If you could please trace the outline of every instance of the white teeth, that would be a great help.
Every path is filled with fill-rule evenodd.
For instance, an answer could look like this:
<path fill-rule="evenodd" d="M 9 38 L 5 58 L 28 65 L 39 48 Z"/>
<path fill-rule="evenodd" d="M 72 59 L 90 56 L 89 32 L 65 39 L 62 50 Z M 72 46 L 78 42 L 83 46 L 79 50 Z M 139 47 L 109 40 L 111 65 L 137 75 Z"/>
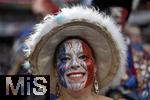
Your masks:
<path fill-rule="evenodd" d="M 76 75 L 71 75 L 68 77 L 75 78 L 82 77 L 84 75 L 80 74 L 74 74 Z"/>

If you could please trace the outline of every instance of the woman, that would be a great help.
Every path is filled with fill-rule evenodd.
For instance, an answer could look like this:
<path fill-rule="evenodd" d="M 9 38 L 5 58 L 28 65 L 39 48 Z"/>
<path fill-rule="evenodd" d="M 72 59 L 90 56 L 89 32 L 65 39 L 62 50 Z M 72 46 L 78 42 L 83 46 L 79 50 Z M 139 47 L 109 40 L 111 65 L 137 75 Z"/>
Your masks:
<path fill-rule="evenodd" d="M 57 100 L 75 100 L 73 99 L 80 100 L 96 100 L 102 99 L 103 100 L 111 99 L 101 95 L 105 92 L 104 91 L 108 89 L 110 85 L 115 85 L 119 84 L 119 80 L 123 74 L 126 58 L 126 46 L 123 38 L 119 30 L 114 23 L 114 21 L 107 16 L 94 10 L 94 9 L 78 6 L 70 8 L 64 8 L 56 15 L 49 15 L 45 17 L 43 21 L 35 26 L 35 30 L 33 34 L 27 39 L 25 43 L 27 47 L 25 51 L 25 56 L 30 58 L 29 59 L 32 65 L 31 69 L 34 74 L 50 75 L 50 93 L 57 95 Z"/>

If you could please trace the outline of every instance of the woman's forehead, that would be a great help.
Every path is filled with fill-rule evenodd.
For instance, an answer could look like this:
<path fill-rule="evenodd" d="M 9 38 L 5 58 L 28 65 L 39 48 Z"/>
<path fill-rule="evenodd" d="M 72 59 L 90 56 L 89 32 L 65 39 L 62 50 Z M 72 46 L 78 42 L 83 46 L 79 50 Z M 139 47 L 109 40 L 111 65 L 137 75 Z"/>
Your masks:
<path fill-rule="evenodd" d="M 76 48 L 75 49 L 77 50 L 82 48 L 83 50 L 83 47 L 87 49 L 89 49 L 89 45 L 88 47 L 87 43 L 80 39 L 72 38 L 73 39 L 68 39 L 64 41 L 63 42 L 60 47 L 61 47 L 65 48 L 63 47 L 70 49 Z"/>
<path fill-rule="evenodd" d="M 59 52 L 58 53 L 62 55 L 62 54 L 71 53 L 71 52 L 75 54 L 83 53 L 87 54 L 92 55 L 92 50 L 91 49 L 86 42 L 80 39 L 75 39 L 77 38 L 73 39 L 75 38 L 71 39 L 68 39 L 62 42 L 58 49 L 59 49 Z"/>
<path fill-rule="evenodd" d="M 63 42 L 63 43 L 67 44 L 72 43 L 80 43 L 84 42 L 80 39 L 72 38 L 73 39 L 68 39 Z"/>

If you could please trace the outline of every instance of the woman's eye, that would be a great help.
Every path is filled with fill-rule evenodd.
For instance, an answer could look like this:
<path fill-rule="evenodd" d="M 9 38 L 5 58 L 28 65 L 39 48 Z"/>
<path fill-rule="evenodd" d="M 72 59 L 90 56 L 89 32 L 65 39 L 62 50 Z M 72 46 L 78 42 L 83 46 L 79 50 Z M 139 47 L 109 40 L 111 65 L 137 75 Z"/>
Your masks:
<path fill-rule="evenodd" d="M 84 60 L 84 61 L 88 59 L 88 56 L 84 55 L 79 56 L 79 59 Z"/>
<path fill-rule="evenodd" d="M 71 59 L 68 57 L 64 57 L 62 58 L 61 59 L 62 62 L 66 62 Z"/>

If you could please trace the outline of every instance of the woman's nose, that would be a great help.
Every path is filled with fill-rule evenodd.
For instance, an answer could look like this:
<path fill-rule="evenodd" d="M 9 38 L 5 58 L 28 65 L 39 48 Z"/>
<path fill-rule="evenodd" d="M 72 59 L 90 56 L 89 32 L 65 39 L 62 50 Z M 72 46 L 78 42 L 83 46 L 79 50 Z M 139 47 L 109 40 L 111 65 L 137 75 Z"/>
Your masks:
<path fill-rule="evenodd" d="M 72 63 L 71 66 L 71 68 L 76 69 L 80 67 L 80 65 L 78 61 L 76 60 L 78 59 L 73 59 L 71 63 Z"/>

